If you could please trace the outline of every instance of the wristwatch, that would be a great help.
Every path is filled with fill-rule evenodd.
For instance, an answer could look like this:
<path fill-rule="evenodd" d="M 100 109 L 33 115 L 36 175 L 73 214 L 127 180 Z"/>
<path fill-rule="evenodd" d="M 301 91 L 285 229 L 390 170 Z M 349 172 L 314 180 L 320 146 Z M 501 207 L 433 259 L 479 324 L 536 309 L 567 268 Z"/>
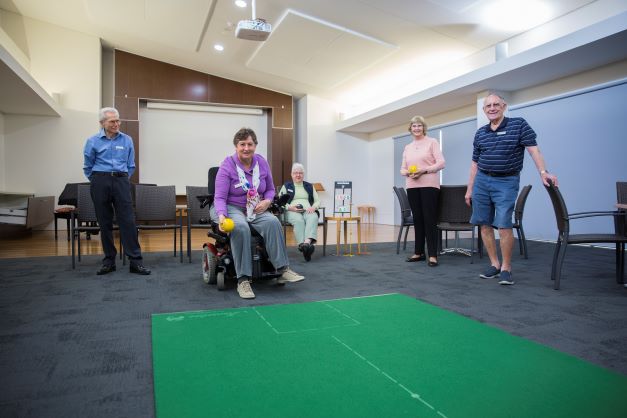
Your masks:
<path fill-rule="evenodd" d="M 549 173 L 548 170 L 540 170 L 540 174 L 543 175 L 541 174 L 545 174 Z"/>

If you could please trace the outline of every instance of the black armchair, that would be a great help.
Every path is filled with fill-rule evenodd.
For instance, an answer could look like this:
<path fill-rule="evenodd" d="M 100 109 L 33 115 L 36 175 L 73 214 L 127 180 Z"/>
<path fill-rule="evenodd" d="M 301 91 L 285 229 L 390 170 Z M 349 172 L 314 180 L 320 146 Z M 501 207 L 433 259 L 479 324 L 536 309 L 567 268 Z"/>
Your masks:
<path fill-rule="evenodd" d="M 320 207 L 317 212 L 318 216 L 318 226 L 322 226 L 323 230 L 323 246 L 322 244 L 323 252 L 323 256 L 326 256 L 327 226 L 327 222 L 324 221 L 326 216 L 325 211 L 325 207 Z M 284 236 L 284 240 L 287 241 L 287 227 L 294 227 L 291 223 L 287 221 L 287 211 L 285 210 L 280 214 L 280 218 L 283 228 Z"/>
<path fill-rule="evenodd" d="M 624 263 L 625 259 L 624 252 L 627 236 L 624 230 L 615 230 L 614 234 L 609 233 L 587 234 L 570 234 L 570 221 L 580 219 L 601 216 L 613 216 L 615 220 L 615 225 L 624 225 L 626 212 L 612 211 L 603 211 L 572 213 L 568 213 L 564 199 L 559 189 L 549 179 L 549 186 L 545 186 L 551 200 L 554 209 L 558 231 L 558 236 L 555 249 L 552 266 L 551 279 L 554 280 L 554 289 L 558 290 L 560 286 L 561 272 L 567 245 L 574 244 L 613 243 L 616 245 L 616 279 L 618 283 L 624 283 Z"/>
<path fill-rule="evenodd" d="M 465 202 L 466 185 L 442 185 L 440 189 L 438 207 L 437 227 L 439 231 L 439 245 L 441 254 L 448 253 L 458 253 L 469 256 L 471 258 L 470 262 L 473 263 L 474 253 L 475 230 L 477 226 L 470 223 L 470 219 L 472 214 L 472 210 Z M 442 248 L 441 232 L 447 233 L 452 230 L 455 234 L 455 248 Z M 459 233 L 463 231 L 471 232 L 471 249 L 468 250 L 458 247 Z M 480 257 L 482 254 L 481 237 L 479 231 L 478 238 L 478 246 Z"/>
<path fill-rule="evenodd" d="M 176 245 L 177 243 L 177 228 L 179 232 L 179 246 L 180 262 L 183 262 L 182 240 L 182 217 L 177 215 L 175 186 L 158 186 L 138 185 L 135 187 L 136 197 L 135 207 L 136 211 L 136 225 L 138 230 L 173 229 L 173 247 L 174 257 L 177 253 Z"/>
<path fill-rule="evenodd" d="M 405 234 L 403 244 L 403 250 L 406 250 L 407 239 L 409 228 L 414 226 L 412 212 L 409 203 L 408 197 L 406 191 L 403 187 L 392 186 L 399 203 L 401 219 L 401 223 L 397 240 L 397 246 L 396 253 L 399 254 L 401 237 L 404 229 L 405 229 Z"/>
<path fill-rule="evenodd" d="M 527 246 L 526 239 L 523 227 L 523 222 L 524 208 L 529 194 L 532 188 L 532 185 L 526 185 L 521 190 L 517 199 L 514 210 L 514 221 L 513 228 L 516 229 L 518 237 L 520 254 L 526 259 L 528 258 L 528 251 Z"/>

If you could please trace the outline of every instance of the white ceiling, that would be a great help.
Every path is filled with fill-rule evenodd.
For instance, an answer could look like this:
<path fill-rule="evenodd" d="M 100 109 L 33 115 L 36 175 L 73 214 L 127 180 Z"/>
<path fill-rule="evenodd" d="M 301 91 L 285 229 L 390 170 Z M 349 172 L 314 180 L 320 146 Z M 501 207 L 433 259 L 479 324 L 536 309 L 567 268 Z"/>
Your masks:
<path fill-rule="evenodd" d="M 415 80 L 429 77 L 443 68 L 515 36 L 525 30 L 512 27 L 497 29 L 486 24 L 485 16 L 506 0 L 256 0 L 256 16 L 272 24 L 274 30 L 266 42 L 259 42 L 237 39 L 234 33 L 238 21 L 251 18 L 250 0 L 247 9 L 236 8 L 233 0 L 0 0 L 0 8 L 12 12 L 99 37 L 106 46 L 245 83 L 293 95 L 297 98 L 310 94 L 325 98 L 345 106 L 358 105 L 367 99 L 376 101 L 382 94 L 415 84 Z M 539 2 L 547 6 L 547 14 L 538 25 L 568 14 L 595 1 L 591 0 L 520 0 L 518 4 L 529 5 L 531 1 Z M 214 50 L 214 43 L 221 43 L 225 49 L 221 53 Z M 417 92 L 408 90 L 405 96 Z"/>

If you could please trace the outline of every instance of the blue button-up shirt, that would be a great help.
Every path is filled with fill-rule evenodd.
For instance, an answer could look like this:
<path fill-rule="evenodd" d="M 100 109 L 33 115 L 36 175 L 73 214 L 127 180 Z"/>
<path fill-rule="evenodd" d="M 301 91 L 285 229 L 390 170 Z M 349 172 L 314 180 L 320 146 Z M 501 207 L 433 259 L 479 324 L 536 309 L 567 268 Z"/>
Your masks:
<path fill-rule="evenodd" d="M 121 132 L 111 139 L 107 138 L 104 129 L 101 129 L 99 133 L 87 139 L 84 149 L 84 173 L 88 180 L 93 171 L 114 172 L 127 172 L 130 178 L 135 170 L 135 155 L 133 143 L 131 137 Z"/>

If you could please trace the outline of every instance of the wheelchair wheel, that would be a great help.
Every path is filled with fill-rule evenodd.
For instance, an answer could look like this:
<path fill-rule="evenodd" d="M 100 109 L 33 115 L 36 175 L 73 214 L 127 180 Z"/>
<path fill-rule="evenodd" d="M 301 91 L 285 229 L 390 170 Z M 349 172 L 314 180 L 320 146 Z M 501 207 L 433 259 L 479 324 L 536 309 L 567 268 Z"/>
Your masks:
<path fill-rule="evenodd" d="M 217 281 L 217 286 L 218 290 L 224 290 L 225 288 L 225 272 L 223 271 L 219 271 L 218 273 L 217 271 L 216 283 Z"/>
<path fill-rule="evenodd" d="M 203 249 L 202 263 L 203 275 L 203 281 L 208 284 L 216 284 L 217 274 L 216 276 L 217 268 L 217 258 L 206 246 Z"/>

